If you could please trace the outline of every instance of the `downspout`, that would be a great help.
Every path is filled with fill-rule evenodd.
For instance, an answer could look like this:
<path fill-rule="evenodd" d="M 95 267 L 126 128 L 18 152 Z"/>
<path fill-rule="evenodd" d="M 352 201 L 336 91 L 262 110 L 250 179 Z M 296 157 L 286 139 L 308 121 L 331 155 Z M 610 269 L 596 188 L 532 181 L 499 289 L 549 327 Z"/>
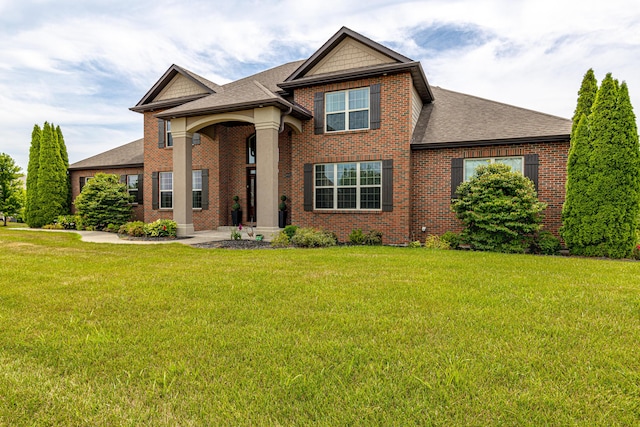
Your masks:
<path fill-rule="evenodd" d="M 281 114 L 280 123 L 280 125 L 278 133 L 282 133 L 284 130 L 284 117 L 292 113 L 293 108 L 290 104 L 288 111 Z"/>

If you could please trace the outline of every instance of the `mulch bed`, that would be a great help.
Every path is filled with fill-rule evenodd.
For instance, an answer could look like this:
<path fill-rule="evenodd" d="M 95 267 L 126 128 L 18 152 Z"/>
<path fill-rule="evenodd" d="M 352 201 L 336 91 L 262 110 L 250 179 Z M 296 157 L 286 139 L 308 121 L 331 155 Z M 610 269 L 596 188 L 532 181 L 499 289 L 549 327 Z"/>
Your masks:
<path fill-rule="evenodd" d="M 263 241 L 249 240 L 224 240 L 222 241 L 215 241 L 196 244 L 192 245 L 193 247 L 211 249 L 217 248 L 230 249 L 273 249 L 270 244 L 270 242 Z"/>

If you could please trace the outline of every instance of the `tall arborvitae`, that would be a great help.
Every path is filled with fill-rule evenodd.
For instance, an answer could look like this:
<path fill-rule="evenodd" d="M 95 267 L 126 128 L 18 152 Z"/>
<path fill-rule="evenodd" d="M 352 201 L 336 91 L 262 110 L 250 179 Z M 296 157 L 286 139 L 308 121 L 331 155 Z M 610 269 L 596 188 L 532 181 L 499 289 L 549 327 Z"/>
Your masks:
<path fill-rule="evenodd" d="M 49 123 L 45 122 L 42 132 L 42 137 L 40 145 L 40 151 L 38 183 L 38 194 L 37 199 L 39 206 L 39 214 L 34 222 L 34 226 L 39 227 L 53 222 L 58 216 L 66 213 L 64 208 L 67 202 L 67 174 L 61 154 L 60 148 L 56 131 Z"/>
<path fill-rule="evenodd" d="M 64 213 L 69 213 L 70 211 L 72 200 L 72 196 L 70 178 L 68 170 L 69 162 L 67 150 L 63 135 L 60 126 L 57 126 L 55 130 L 57 135 L 61 155 L 65 169 L 65 171 L 67 178 L 67 189 L 66 187 L 67 198 L 66 203 L 64 207 Z"/>
<path fill-rule="evenodd" d="M 609 72 L 602 83 L 592 109 L 590 120 L 590 138 L 592 149 L 590 162 L 592 179 L 587 194 L 596 209 L 585 222 L 592 240 L 584 249 L 585 255 L 619 258 L 630 256 L 634 245 L 639 201 L 638 174 L 640 174 L 640 160 L 638 152 L 637 131 L 634 124 L 635 120 L 625 84 L 620 88 Z"/>
<path fill-rule="evenodd" d="M 26 183 L 27 187 L 27 196 L 25 208 L 25 222 L 31 227 L 35 227 L 35 219 L 37 218 L 38 204 L 37 204 L 39 165 L 40 152 L 41 128 L 36 124 L 33 129 L 30 149 Z"/>
<path fill-rule="evenodd" d="M 585 195 L 591 179 L 590 164 L 590 157 L 591 149 L 589 138 L 589 131 L 588 118 L 598 90 L 597 82 L 593 70 L 589 69 L 584 76 L 578 94 L 577 104 L 573 118 L 571 134 L 571 142 L 567 165 L 566 195 L 562 213 L 562 223 L 561 234 L 567 246 L 576 254 L 581 254 L 584 243 L 582 233 L 582 218 L 589 216 L 593 206 Z"/>

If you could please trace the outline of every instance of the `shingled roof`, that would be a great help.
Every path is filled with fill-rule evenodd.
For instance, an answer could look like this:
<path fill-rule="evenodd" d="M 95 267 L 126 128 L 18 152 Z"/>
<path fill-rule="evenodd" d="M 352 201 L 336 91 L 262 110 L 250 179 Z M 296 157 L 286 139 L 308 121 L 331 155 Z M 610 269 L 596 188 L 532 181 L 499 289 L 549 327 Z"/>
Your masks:
<path fill-rule="evenodd" d="M 91 157 L 69 165 L 69 170 L 88 169 L 103 169 L 127 167 L 139 167 L 143 166 L 144 160 L 144 139 L 139 139 L 129 143 Z"/>
<path fill-rule="evenodd" d="M 435 101 L 424 106 L 413 134 L 412 148 L 440 148 L 445 146 L 468 145 L 478 145 L 496 143 L 504 143 L 569 140 L 571 121 L 567 119 L 514 106 L 432 86 Z"/>

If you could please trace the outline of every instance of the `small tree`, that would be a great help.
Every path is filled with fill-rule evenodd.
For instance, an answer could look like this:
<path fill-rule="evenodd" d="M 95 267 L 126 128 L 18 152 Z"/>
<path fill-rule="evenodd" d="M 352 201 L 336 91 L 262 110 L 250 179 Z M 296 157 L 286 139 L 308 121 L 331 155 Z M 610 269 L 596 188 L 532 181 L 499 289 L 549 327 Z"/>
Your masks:
<path fill-rule="evenodd" d="M 99 229 L 103 229 L 110 224 L 120 226 L 131 220 L 132 210 L 130 203 L 131 199 L 127 190 L 126 184 L 120 183 L 118 175 L 99 173 L 85 183 L 81 193 L 75 199 L 76 214 L 80 216 L 83 226 L 89 226 Z"/>
<path fill-rule="evenodd" d="M 29 154 L 29 160 L 27 172 L 27 191 L 24 216 L 25 222 L 31 227 L 37 227 L 36 223 L 39 213 L 39 207 L 37 202 L 40 148 L 40 143 L 42 131 L 40 127 L 35 123 L 32 133 L 32 136 Z"/>
<path fill-rule="evenodd" d="M 538 201 L 534 185 L 531 180 L 516 172 L 511 171 L 509 166 L 497 163 L 479 167 L 474 176 L 467 182 L 462 183 L 457 190 L 458 198 L 452 201 L 452 209 L 465 226 L 461 236 L 463 243 L 469 244 L 473 249 L 511 253 L 522 253 L 529 247 L 533 234 L 541 229 L 541 212 L 546 208 L 545 204 Z"/>
<path fill-rule="evenodd" d="M 22 208 L 24 203 L 23 197 L 24 193 L 20 179 L 20 174 L 21 168 L 15 164 L 14 160 L 8 155 L 4 153 L 0 153 L 0 212 L 3 216 L 4 226 L 6 226 L 8 216 L 12 216 L 18 214 Z"/>

